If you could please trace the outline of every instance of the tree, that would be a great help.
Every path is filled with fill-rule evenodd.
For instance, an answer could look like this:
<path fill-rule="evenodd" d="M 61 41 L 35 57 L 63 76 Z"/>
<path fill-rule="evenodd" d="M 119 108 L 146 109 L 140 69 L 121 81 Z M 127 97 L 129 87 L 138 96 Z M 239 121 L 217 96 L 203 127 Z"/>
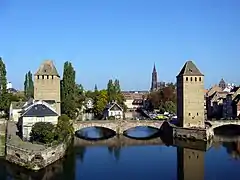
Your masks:
<path fill-rule="evenodd" d="M 30 132 L 30 137 L 31 141 L 34 141 L 46 144 L 52 143 L 54 140 L 55 136 L 55 132 L 54 125 L 52 123 L 48 122 L 38 122 L 33 125 L 31 133 Z"/>
<path fill-rule="evenodd" d="M 8 112 L 9 106 L 9 98 L 7 90 L 7 73 L 5 65 L 1 57 L 0 58 L 0 110 L 7 112 Z"/>
<path fill-rule="evenodd" d="M 67 61 L 64 64 L 63 78 L 61 82 L 61 105 L 62 113 L 67 115 L 71 118 L 75 118 L 76 116 L 76 111 L 77 107 L 76 102 L 76 92 L 75 75 L 75 71 L 71 63 Z"/>
<path fill-rule="evenodd" d="M 176 106 L 177 97 L 176 94 L 176 86 L 172 83 L 168 83 L 166 87 L 163 88 L 158 91 L 152 92 L 149 94 L 148 98 L 155 109 L 160 109 L 160 111 L 171 111 L 175 112 Z"/>
<path fill-rule="evenodd" d="M 107 88 L 108 102 L 111 102 L 116 100 L 115 93 L 116 95 L 115 90 L 115 89 L 112 79 L 111 79 L 108 81 Z"/>
<path fill-rule="evenodd" d="M 34 96 L 34 85 L 33 81 L 32 74 L 29 70 L 28 73 L 25 74 L 24 89 L 24 94 L 27 99 L 35 97 Z"/>
<path fill-rule="evenodd" d="M 67 115 L 63 114 L 58 118 L 58 123 L 56 129 L 56 134 L 57 138 L 56 139 L 61 142 L 65 139 L 68 135 L 73 134 L 74 130 L 72 125 L 70 121 L 70 119 Z"/>
<path fill-rule="evenodd" d="M 104 109 L 105 109 L 108 102 L 108 92 L 106 90 L 102 90 L 100 91 L 99 92 L 99 93 L 96 99 L 96 102 L 94 104 L 94 112 L 96 116 L 101 116 L 103 113 Z"/>

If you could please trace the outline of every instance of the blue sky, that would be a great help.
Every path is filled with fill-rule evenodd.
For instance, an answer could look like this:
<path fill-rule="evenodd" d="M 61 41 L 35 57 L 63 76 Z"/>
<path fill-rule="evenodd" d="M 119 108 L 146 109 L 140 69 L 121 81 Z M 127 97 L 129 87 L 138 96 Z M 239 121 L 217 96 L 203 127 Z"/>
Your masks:
<path fill-rule="evenodd" d="M 186 60 L 192 59 L 205 75 L 205 83 L 206 87 L 218 82 L 222 77 L 228 81 L 240 84 L 239 68 L 240 64 L 240 0 L 170 0 L 166 1 L 160 0 L 45 0 L 38 1 L 26 0 L 0 0 L 0 56 L 2 56 L 7 67 L 8 78 L 16 88 L 22 88 L 25 74 L 29 69 L 34 73 L 44 59 L 53 59 L 60 74 L 62 75 L 63 63 L 68 60 L 72 62 L 77 72 L 76 82 L 83 84 L 86 89 L 93 89 L 95 83 L 100 88 L 105 88 L 108 80 L 112 78 L 119 78 L 123 90 L 149 90 L 152 68 L 155 61 L 159 79 L 165 81 L 173 81 Z"/>

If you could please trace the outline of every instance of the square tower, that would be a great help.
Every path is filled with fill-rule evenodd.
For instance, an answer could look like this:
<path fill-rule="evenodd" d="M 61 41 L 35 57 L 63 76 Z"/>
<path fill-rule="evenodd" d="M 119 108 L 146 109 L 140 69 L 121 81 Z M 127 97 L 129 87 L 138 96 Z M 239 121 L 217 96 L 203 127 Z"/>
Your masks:
<path fill-rule="evenodd" d="M 204 109 L 204 76 L 195 65 L 192 61 L 187 61 L 180 72 L 177 77 L 177 116 L 181 127 L 188 128 L 194 127 L 201 128 L 205 128 Z"/>
<path fill-rule="evenodd" d="M 61 98 L 60 89 L 60 77 L 55 66 L 54 65 L 52 61 L 48 60 L 47 60 L 43 62 L 37 71 L 34 75 L 34 99 L 37 100 L 42 100 L 46 102 L 52 106 L 56 111 L 60 116 L 61 114 L 61 107 L 60 102 L 61 104 L 60 96 Z"/>

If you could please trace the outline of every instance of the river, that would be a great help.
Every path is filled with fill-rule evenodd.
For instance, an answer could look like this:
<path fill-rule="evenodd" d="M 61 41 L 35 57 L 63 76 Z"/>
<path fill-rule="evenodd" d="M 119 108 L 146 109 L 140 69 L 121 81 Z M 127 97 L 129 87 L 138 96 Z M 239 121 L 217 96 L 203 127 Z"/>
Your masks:
<path fill-rule="evenodd" d="M 108 145 L 94 146 L 77 146 L 70 148 L 68 155 L 63 159 L 36 173 L 35 172 L 31 172 L 19 167 L 8 163 L 3 160 L 0 160 L 0 179 L 3 180 L 84 180 L 120 180 L 124 179 L 129 180 L 153 180 L 157 179 L 172 180 L 198 180 L 202 179 L 213 180 L 233 180 L 238 179 L 240 162 L 240 142 L 228 140 L 228 142 L 214 142 L 207 151 L 201 150 L 191 149 L 191 145 L 187 148 L 168 146 L 163 144 L 159 145 L 148 145 L 126 146 L 123 147 L 117 146 L 108 147 Z M 148 136 L 155 132 L 152 130 L 142 128 L 134 131 L 128 132 L 129 136 L 139 137 Z M 86 136 L 91 137 L 100 136 L 98 130 L 89 130 L 85 132 Z"/>

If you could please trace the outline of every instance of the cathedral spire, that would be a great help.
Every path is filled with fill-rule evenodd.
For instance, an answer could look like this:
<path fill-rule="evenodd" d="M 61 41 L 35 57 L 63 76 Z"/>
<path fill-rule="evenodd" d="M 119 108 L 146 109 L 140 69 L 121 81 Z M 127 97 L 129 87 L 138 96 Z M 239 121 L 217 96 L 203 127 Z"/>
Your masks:
<path fill-rule="evenodd" d="M 157 89 L 157 73 L 155 63 L 154 64 L 152 75 L 151 89 L 151 91 L 153 91 Z"/>
<path fill-rule="evenodd" d="M 153 72 L 156 72 L 156 69 L 155 64 L 154 62 Z"/>

